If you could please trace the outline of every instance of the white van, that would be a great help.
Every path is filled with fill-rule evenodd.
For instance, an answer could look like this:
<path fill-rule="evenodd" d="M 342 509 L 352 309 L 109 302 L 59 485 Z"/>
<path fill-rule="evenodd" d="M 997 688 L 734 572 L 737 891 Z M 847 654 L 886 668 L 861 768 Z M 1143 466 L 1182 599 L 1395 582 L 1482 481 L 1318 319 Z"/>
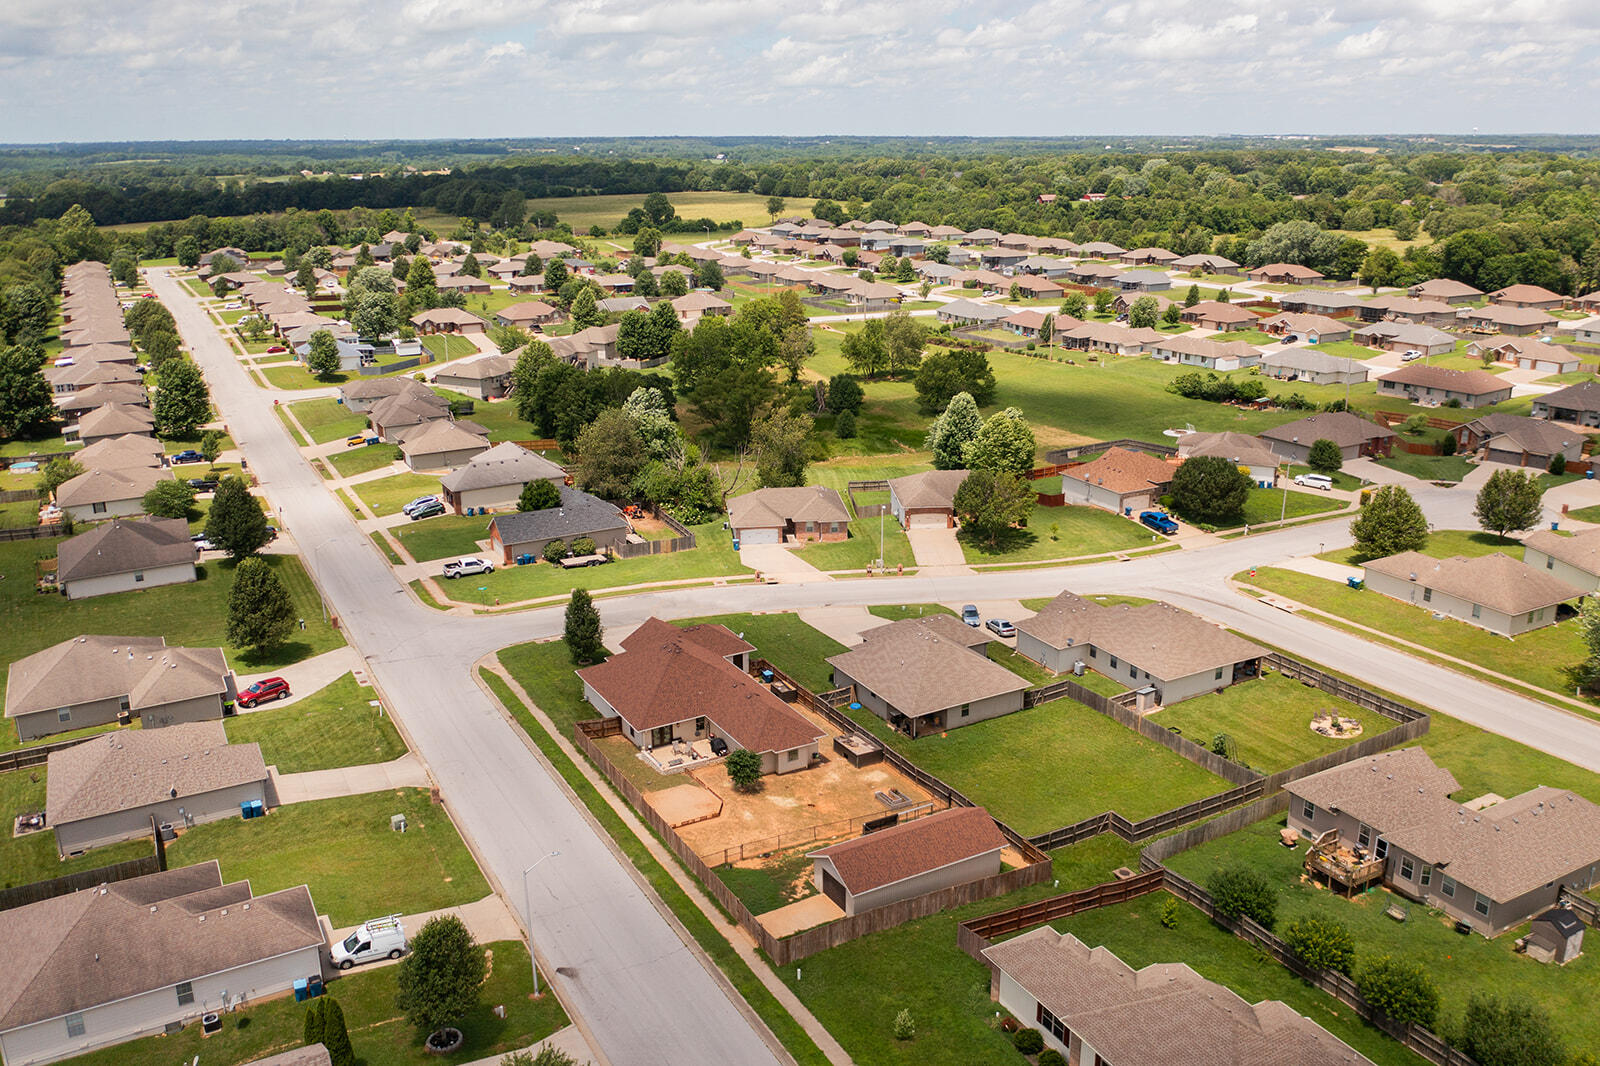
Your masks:
<path fill-rule="evenodd" d="M 330 952 L 331 961 L 340 970 L 348 969 L 359 963 L 363 963 L 382 958 L 399 959 L 409 948 L 399 914 L 371 920 L 358 927 L 341 942 L 334 945 Z"/>
<path fill-rule="evenodd" d="M 1316 473 L 1306 473 L 1295 476 L 1293 480 L 1296 485 L 1327 491 L 1333 487 L 1333 481 L 1328 475 Z"/>

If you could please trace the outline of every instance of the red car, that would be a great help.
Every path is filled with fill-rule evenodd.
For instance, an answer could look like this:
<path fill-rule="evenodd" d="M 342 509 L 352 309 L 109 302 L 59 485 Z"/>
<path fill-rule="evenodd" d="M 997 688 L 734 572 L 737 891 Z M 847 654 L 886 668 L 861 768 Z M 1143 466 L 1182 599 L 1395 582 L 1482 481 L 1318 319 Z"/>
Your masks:
<path fill-rule="evenodd" d="M 280 677 L 271 677 L 259 681 L 249 686 L 238 694 L 236 703 L 240 707 L 247 708 L 268 700 L 275 699 L 280 700 L 288 698 L 291 694 L 290 687 L 287 681 Z"/>

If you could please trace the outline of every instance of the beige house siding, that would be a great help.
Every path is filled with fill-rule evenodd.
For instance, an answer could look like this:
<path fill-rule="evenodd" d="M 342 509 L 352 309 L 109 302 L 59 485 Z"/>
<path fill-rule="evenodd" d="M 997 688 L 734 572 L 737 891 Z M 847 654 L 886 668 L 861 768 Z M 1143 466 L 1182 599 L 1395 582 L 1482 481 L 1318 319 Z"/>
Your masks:
<path fill-rule="evenodd" d="M 153 814 L 157 823 L 171 823 L 181 826 L 190 821 L 196 824 L 240 816 L 240 803 L 252 800 L 266 801 L 266 778 L 262 780 L 206 793 L 183 796 L 153 804 L 55 825 L 54 829 L 60 853 L 66 856 L 91 848 L 149 835 Z"/>
<path fill-rule="evenodd" d="M 184 563 L 163 567 L 156 567 L 142 571 L 80 579 L 64 583 L 64 591 L 68 599 L 82 599 L 96 596 L 195 581 L 196 571 L 194 563 Z"/>
<path fill-rule="evenodd" d="M 1495 404 L 1511 397 L 1512 387 L 1508 383 L 1504 389 L 1490 393 L 1475 395 L 1447 389 L 1410 385 L 1386 379 L 1379 379 L 1378 388 L 1379 395 L 1402 396 L 1414 400 L 1428 400 L 1443 404 L 1458 399 L 1462 408 L 1473 408 Z"/>
<path fill-rule="evenodd" d="M 144 709 L 140 714 L 142 728 L 155 728 L 175 724 L 215 720 L 222 718 L 223 701 L 221 695 L 210 695 Z"/>
<path fill-rule="evenodd" d="M 414 471 L 448 469 L 453 469 L 465 464 L 475 456 L 487 450 L 489 446 L 486 442 L 483 446 L 442 452 L 416 453 L 409 455 L 406 460 L 408 467 Z"/>
<path fill-rule="evenodd" d="M 57 708 L 20 715 L 14 718 L 20 739 L 29 740 L 56 733 L 114 722 L 123 705 L 120 696 L 75 705 L 65 708 L 69 713 L 67 720 L 61 720 Z"/>
<path fill-rule="evenodd" d="M 845 917 L 852 917 L 876 908 L 998 874 L 1002 868 L 999 849 L 951 863 L 941 868 L 857 894 L 845 890 Z M 831 860 L 824 856 L 814 860 L 813 880 L 818 889 L 822 890 L 824 869 L 833 875 L 834 879 L 843 883 Z"/>
<path fill-rule="evenodd" d="M 108 501 L 98 504 L 86 504 L 67 506 L 62 509 L 75 522 L 94 522 L 116 517 L 138 516 L 144 514 L 142 496 L 123 500 Z"/>
<path fill-rule="evenodd" d="M 1465 622 L 1504 636 L 1513 636 L 1554 623 L 1558 609 L 1554 606 L 1512 616 L 1485 606 L 1475 605 L 1467 600 L 1428 588 L 1421 579 L 1415 582 L 1378 573 L 1368 568 L 1364 571 L 1366 585 L 1368 589 Z"/>
<path fill-rule="evenodd" d="M 1158 497 L 1154 486 L 1126 494 L 1120 494 L 1103 486 L 1092 484 L 1072 478 L 1070 474 L 1062 474 L 1063 494 L 1069 503 L 1077 501 L 1121 514 L 1128 508 L 1136 512 L 1150 507 L 1152 501 Z"/>
<path fill-rule="evenodd" d="M 0 1034 L 0 1048 L 7 1066 L 31 1066 L 54 1061 L 159 1031 L 169 1022 L 192 1021 L 205 1013 L 222 1009 L 224 995 L 249 1002 L 292 989 L 294 980 L 320 974 L 320 949 L 314 946 L 208 976 L 193 977 L 194 1003 L 179 1006 L 174 986 L 168 986 L 82 1011 L 84 1035 L 68 1038 L 65 1017 L 49 1019 Z"/>
<path fill-rule="evenodd" d="M 989 697 L 966 704 L 955 704 L 933 715 L 924 715 L 914 720 L 922 723 L 912 735 L 916 736 L 972 724 L 1006 715 L 1022 708 L 1023 694 L 1019 691 Z M 833 673 L 835 687 L 855 686 L 857 700 L 883 720 L 891 722 L 891 715 L 902 714 L 871 690 L 835 667 Z M 937 725 L 930 723 L 942 716 Z"/>
<path fill-rule="evenodd" d="M 1535 569 L 1541 569 L 1560 580 L 1588 592 L 1600 591 L 1600 577 L 1552 557 L 1540 550 L 1532 547 L 1526 547 L 1524 559 L 1525 564 Z"/>
<path fill-rule="evenodd" d="M 1087 642 L 1057 649 L 1024 630 L 1018 632 L 1016 649 L 1019 654 L 1058 674 L 1071 674 L 1076 661 L 1083 661 L 1087 668 L 1130 689 L 1154 686 L 1158 703 L 1167 706 L 1235 684 L 1232 663 L 1222 666 L 1220 679 L 1215 668 L 1172 679 L 1162 678 L 1150 673 L 1138 664 L 1121 657 L 1114 657 L 1105 650 Z"/>

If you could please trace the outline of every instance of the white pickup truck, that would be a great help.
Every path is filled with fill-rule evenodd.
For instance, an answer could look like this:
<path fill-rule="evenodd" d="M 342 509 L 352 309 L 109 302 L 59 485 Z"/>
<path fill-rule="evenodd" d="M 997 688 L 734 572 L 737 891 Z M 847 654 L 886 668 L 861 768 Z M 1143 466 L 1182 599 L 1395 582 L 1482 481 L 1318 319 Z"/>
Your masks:
<path fill-rule="evenodd" d="M 338 969 L 348 969 L 357 964 L 383 958 L 398 959 L 409 949 L 400 914 L 385 917 L 369 920 L 358 927 L 341 942 L 334 945 L 330 953 L 331 960 Z"/>

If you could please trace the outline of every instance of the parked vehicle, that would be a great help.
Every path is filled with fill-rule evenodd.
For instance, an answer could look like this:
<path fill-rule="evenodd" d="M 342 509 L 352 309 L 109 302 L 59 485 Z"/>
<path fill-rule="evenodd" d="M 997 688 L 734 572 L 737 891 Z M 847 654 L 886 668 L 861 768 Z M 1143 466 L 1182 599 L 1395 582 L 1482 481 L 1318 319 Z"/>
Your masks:
<path fill-rule="evenodd" d="M 725 756 L 729 750 L 729 746 L 724 738 L 714 735 L 709 738 L 709 744 L 714 755 L 718 757 Z"/>
<path fill-rule="evenodd" d="M 961 620 L 967 625 L 976 629 L 980 624 L 980 616 L 977 607 L 971 603 L 963 606 L 961 614 Z"/>
<path fill-rule="evenodd" d="M 269 677 L 256 682 L 239 692 L 236 702 L 239 707 L 246 708 L 268 700 L 281 700 L 289 698 L 291 691 L 288 682 L 281 677 Z"/>
<path fill-rule="evenodd" d="M 1179 523 L 1170 516 L 1160 511 L 1149 510 L 1142 512 L 1139 517 L 1139 521 L 1149 528 L 1164 535 L 1173 535 L 1179 532 Z"/>
<path fill-rule="evenodd" d="M 1282 345 L 1287 345 L 1297 342 L 1299 339 L 1298 335 L 1294 334 L 1288 334 L 1282 338 L 1279 342 Z"/>
<path fill-rule="evenodd" d="M 1318 489 L 1324 491 L 1329 491 L 1333 486 L 1333 482 L 1330 476 L 1317 473 L 1305 473 L 1294 476 L 1293 481 L 1296 485 Z"/>
<path fill-rule="evenodd" d="M 216 479 L 198 478 L 187 480 L 187 485 L 198 492 L 213 492 L 218 488 L 219 483 Z"/>
<path fill-rule="evenodd" d="M 430 494 L 420 496 L 405 504 L 402 508 L 402 512 L 408 515 L 418 508 L 431 503 L 440 502 L 437 495 Z"/>
<path fill-rule="evenodd" d="M 1405 351 L 1402 355 L 1402 363 L 1408 363 L 1414 361 L 1423 357 L 1423 353 L 1419 350 L 1414 349 Z"/>
<path fill-rule="evenodd" d="M 198 450 L 186 449 L 173 454 L 170 459 L 171 464 L 176 465 L 203 462 L 205 457 Z"/>
<path fill-rule="evenodd" d="M 442 577 L 450 579 L 473 575 L 490 573 L 494 572 L 494 565 L 485 559 L 474 557 L 467 557 L 450 561 L 445 564 Z"/>
<path fill-rule="evenodd" d="M 418 507 L 408 512 L 409 518 L 414 521 L 445 514 L 446 510 L 442 502 L 435 500 Z"/>
<path fill-rule="evenodd" d="M 1008 638 L 1016 636 L 1016 628 L 1010 621 L 1001 619 L 990 619 L 985 622 L 986 628 L 1003 638 Z"/>
<path fill-rule="evenodd" d="M 398 914 L 370 920 L 358 927 L 342 941 L 333 945 L 330 950 L 330 960 L 338 969 L 347 970 L 358 964 L 384 958 L 398 959 L 408 951 L 408 943 L 401 918 Z"/>
<path fill-rule="evenodd" d="M 192 540 L 199 551 L 209 551 L 218 550 L 216 546 L 206 538 L 205 534 L 197 534 L 192 537 Z"/>
<path fill-rule="evenodd" d="M 367 443 L 367 437 L 365 433 L 352 435 L 347 438 L 345 443 L 346 447 L 353 447 L 362 446 Z"/>

